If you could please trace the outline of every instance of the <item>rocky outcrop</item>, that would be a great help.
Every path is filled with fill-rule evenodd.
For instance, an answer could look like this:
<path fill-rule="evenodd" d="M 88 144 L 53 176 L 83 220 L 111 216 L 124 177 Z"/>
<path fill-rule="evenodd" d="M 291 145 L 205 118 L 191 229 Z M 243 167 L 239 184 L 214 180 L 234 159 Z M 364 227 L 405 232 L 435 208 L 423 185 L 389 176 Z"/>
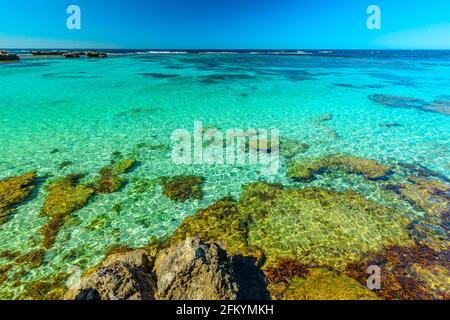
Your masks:
<path fill-rule="evenodd" d="M 75 52 L 67 52 L 69 53 L 65 53 L 62 55 L 66 58 L 80 58 L 81 53 Z"/>
<path fill-rule="evenodd" d="M 87 52 L 85 53 L 86 57 L 91 58 L 105 58 L 107 57 L 107 53 L 103 52 Z"/>
<path fill-rule="evenodd" d="M 102 266 L 106 267 L 113 264 L 120 262 L 124 263 L 128 265 L 133 268 L 137 268 L 146 273 L 151 273 L 155 257 L 151 258 L 145 250 L 141 249 L 137 249 L 129 252 L 123 253 L 118 253 L 110 255 L 106 259 L 102 264 Z"/>
<path fill-rule="evenodd" d="M 231 257 L 217 244 L 206 244 L 199 238 L 189 238 L 158 253 L 148 248 L 132 250 L 113 254 L 107 257 L 101 265 L 85 273 L 81 278 L 65 295 L 65 299 L 72 300 L 150 300 L 158 299 L 163 300 L 235 300 L 241 298 L 267 298 L 266 291 L 261 295 L 255 295 L 248 291 L 263 282 L 261 269 L 255 282 L 252 275 L 248 275 L 248 271 L 254 273 L 249 261 L 244 261 L 242 257 Z M 253 279 L 250 283 L 236 274 L 235 269 L 244 271 L 245 278 Z M 240 290 L 239 280 L 247 290 Z"/>
<path fill-rule="evenodd" d="M 0 50 L 0 61 L 19 61 L 20 59 L 18 55 L 16 54 L 9 54 L 8 52 L 4 50 Z"/>
<path fill-rule="evenodd" d="M 231 260 L 224 251 L 216 244 L 205 244 L 198 238 L 189 238 L 184 241 L 163 251 L 158 257 L 155 263 L 155 269 L 158 280 L 156 298 L 166 300 L 233 300 L 237 299 L 239 289 Z"/>
<path fill-rule="evenodd" d="M 142 270 L 122 261 L 116 261 L 109 265 L 100 267 L 95 270 L 80 281 L 78 288 L 69 290 L 65 297 L 66 299 L 85 300 L 154 300 L 154 295 L 156 286 L 153 278 L 151 274 L 143 272 Z"/>
<path fill-rule="evenodd" d="M 68 52 L 60 51 L 43 51 L 37 50 L 39 51 L 32 51 L 32 55 L 37 56 L 61 56 Z"/>

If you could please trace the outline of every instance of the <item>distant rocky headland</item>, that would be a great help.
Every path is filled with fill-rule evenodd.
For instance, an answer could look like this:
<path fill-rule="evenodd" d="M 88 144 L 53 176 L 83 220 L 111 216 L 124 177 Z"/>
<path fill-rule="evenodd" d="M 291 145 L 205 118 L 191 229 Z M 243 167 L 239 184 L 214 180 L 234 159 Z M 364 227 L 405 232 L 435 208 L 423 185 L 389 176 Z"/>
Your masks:
<path fill-rule="evenodd" d="M 39 51 L 32 51 L 32 55 L 35 56 L 62 56 L 66 58 L 80 58 L 81 56 L 85 56 L 89 58 L 105 58 L 108 56 L 107 53 L 94 51 L 79 52 L 73 51 L 75 52 L 67 51 L 43 51 L 37 50 Z"/>

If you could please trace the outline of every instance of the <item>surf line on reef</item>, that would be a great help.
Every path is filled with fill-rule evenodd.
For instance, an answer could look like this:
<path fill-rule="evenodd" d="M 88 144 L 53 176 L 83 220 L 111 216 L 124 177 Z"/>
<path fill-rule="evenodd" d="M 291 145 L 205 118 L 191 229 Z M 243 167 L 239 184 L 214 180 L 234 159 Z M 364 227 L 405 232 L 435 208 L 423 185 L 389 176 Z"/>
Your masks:
<path fill-rule="evenodd" d="M 198 165 L 202 164 L 211 165 L 261 165 L 260 171 L 262 175 L 268 176 L 277 174 L 280 166 L 280 161 L 279 157 L 280 149 L 280 133 L 278 129 L 227 129 L 225 133 L 216 127 L 204 127 L 201 121 L 194 121 L 194 133 L 186 129 L 178 129 L 173 132 L 171 138 L 173 144 L 172 153 L 172 161 L 178 165 Z"/>

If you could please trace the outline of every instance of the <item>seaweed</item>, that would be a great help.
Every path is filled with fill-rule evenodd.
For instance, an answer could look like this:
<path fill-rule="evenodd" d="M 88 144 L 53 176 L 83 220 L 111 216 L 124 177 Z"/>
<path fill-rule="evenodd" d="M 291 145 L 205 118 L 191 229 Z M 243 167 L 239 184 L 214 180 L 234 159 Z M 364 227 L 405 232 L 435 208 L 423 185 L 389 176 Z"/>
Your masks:
<path fill-rule="evenodd" d="M 280 155 L 285 158 L 289 160 L 300 154 L 304 153 L 310 148 L 309 144 L 299 142 L 294 140 L 288 139 L 283 139 L 281 140 L 280 149 Z"/>
<path fill-rule="evenodd" d="M 105 167 L 100 170 L 100 178 L 97 180 L 95 188 L 97 194 L 108 194 L 116 192 L 120 190 L 124 186 L 125 180 L 120 175 L 130 172 L 136 164 L 136 160 L 132 159 L 125 159 L 113 163 L 111 166 Z"/>
<path fill-rule="evenodd" d="M 223 243 L 227 251 L 232 254 L 241 252 L 247 245 L 246 239 L 248 230 L 247 228 L 246 217 L 242 216 L 239 211 L 235 202 L 228 199 L 224 199 L 217 202 L 204 209 L 200 209 L 194 216 L 186 218 L 180 227 L 174 233 L 167 242 L 168 245 L 175 244 L 189 237 L 199 237 L 206 242 L 211 242 L 213 241 Z"/>
<path fill-rule="evenodd" d="M 120 177 L 119 175 L 115 174 L 111 168 L 102 168 L 100 171 L 100 178 L 97 180 L 95 189 L 97 194 L 108 194 L 116 192 L 121 189 L 125 180 Z"/>
<path fill-rule="evenodd" d="M 313 268 L 307 277 L 302 278 L 296 277 L 281 297 L 284 300 L 380 300 L 375 293 L 369 290 L 353 279 L 337 272 L 323 268 Z"/>
<path fill-rule="evenodd" d="M 314 179 L 316 175 L 324 172 L 328 170 L 336 170 L 348 173 L 360 174 L 371 180 L 376 180 L 385 179 L 391 171 L 390 167 L 381 164 L 374 160 L 351 156 L 338 154 L 336 155 L 332 155 L 320 158 L 305 160 L 296 160 L 288 162 L 287 176 L 295 181 L 310 181 Z"/>
<path fill-rule="evenodd" d="M 350 189 L 342 193 L 319 188 L 310 187 L 303 189 L 283 189 L 260 183 L 249 187 L 244 192 L 238 205 L 241 213 L 252 218 L 249 224 L 248 241 L 249 246 L 259 247 L 266 254 L 268 262 L 274 262 L 282 258 L 300 259 L 303 263 L 315 265 L 329 265 L 342 269 L 348 263 L 357 260 L 362 253 L 382 248 L 385 245 L 410 242 L 406 226 L 408 222 L 404 219 L 400 219 L 396 213 L 390 209 L 368 200 Z"/>
<path fill-rule="evenodd" d="M 8 278 L 8 272 L 12 269 L 13 265 L 11 264 L 8 264 L 4 265 L 0 265 L 0 283 L 1 283 L 5 282 Z"/>
<path fill-rule="evenodd" d="M 30 172 L 20 176 L 10 177 L 4 179 L 0 181 L 0 225 L 6 221 L 16 206 L 25 200 L 30 196 L 36 185 L 36 180 L 37 176 L 36 172 Z"/>
<path fill-rule="evenodd" d="M 20 256 L 20 253 L 15 251 L 5 250 L 0 252 L 0 258 L 8 260 L 12 260 Z"/>
<path fill-rule="evenodd" d="M 67 176 L 57 180 L 49 184 L 46 188 L 48 190 L 48 194 L 45 200 L 41 213 L 48 216 L 67 215 L 85 206 L 93 195 L 94 193 L 94 187 L 90 184 L 80 184 L 80 180 L 83 178 L 83 174 L 70 174 Z"/>
<path fill-rule="evenodd" d="M 38 267 L 42 265 L 44 262 L 45 252 L 46 251 L 41 249 L 37 249 L 32 251 L 17 258 L 16 259 L 15 261 L 17 264 L 26 265 L 33 269 Z"/>
<path fill-rule="evenodd" d="M 176 176 L 172 177 L 163 177 L 158 180 L 163 188 L 163 194 L 170 199 L 175 201 L 184 202 L 190 199 L 200 200 L 203 199 L 203 195 L 202 186 L 205 180 L 204 177 L 198 176 Z"/>
<path fill-rule="evenodd" d="M 80 174 L 70 174 L 51 183 L 46 187 L 48 194 L 45 200 L 41 213 L 43 215 L 49 216 L 49 222 L 40 228 L 41 234 L 44 236 L 43 243 L 44 248 L 50 248 L 53 244 L 59 229 L 63 226 L 65 218 L 69 216 L 73 212 L 85 206 L 95 193 L 95 187 L 91 184 L 81 184 L 80 181 L 84 176 Z"/>
<path fill-rule="evenodd" d="M 61 300 L 63 297 L 67 289 L 65 283 L 69 275 L 61 273 L 56 275 L 52 277 L 45 278 L 41 280 L 32 281 L 25 283 L 24 290 L 20 293 L 19 299 L 24 300 Z"/>
<path fill-rule="evenodd" d="M 440 216 L 450 212 L 450 186 L 439 181 L 426 179 L 410 176 L 409 180 L 413 183 L 409 184 L 400 184 L 398 191 L 401 196 L 409 202 L 415 205 L 429 215 Z"/>
<path fill-rule="evenodd" d="M 363 256 L 359 261 L 349 265 L 346 270 L 345 274 L 357 280 L 361 283 L 365 284 L 368 276 L 366 272 L 368 266 L 375 265 L 383 270 L 381 281 L 381 289 L 376 292 L 379 296 L 389 300 L 404 299 L 408 300 L 441 299 L 445 299 L 450 289 L 450 285 L 447 280 L 450 275 L 450 260 L 447 251 L 437 251 L 424 244 L 415 244 L 411 246 L 388 246 L 379 251 Z"/>
<path fill-rule="evenodd" d="M 309 273 L 308 266 L 304 264 L 298 260 L 288 258 L 284 258 L 277 261 L 276 265 L 265 267 L 264 272 L 266 277 L 270 283 L 275 284 L 282 282 L 288 284 L 292 283 L 292 279 L 296 277 L 301 278 L 305 278 Z"/>

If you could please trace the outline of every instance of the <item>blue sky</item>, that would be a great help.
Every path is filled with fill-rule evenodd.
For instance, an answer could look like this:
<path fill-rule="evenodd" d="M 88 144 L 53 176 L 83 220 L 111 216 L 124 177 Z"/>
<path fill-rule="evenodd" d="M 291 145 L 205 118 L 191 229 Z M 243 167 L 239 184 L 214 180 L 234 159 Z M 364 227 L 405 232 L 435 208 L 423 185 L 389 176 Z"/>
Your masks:
<path fill-rule="evenodd" d="M 97 0 L 32 0 L 22 1 L 0 0 L 0 48 L 89 48 L 141 48 L 170 49 L 179 48 L 190 49 L 197 48 L 220 49 L 261 49 L 265 48 L 320 49 L 450 49 L 450 1 L 446 0 L 237 0 L 129 0 L 125 1 Z M 366 8 L 372 4 L 380 6 L 382 14 L 382 30 L 368 30 L 366 26 Z M 66 9 L 71 3 L 81 7 L 81 30 L 69 30 L 66 26 Z"/>

